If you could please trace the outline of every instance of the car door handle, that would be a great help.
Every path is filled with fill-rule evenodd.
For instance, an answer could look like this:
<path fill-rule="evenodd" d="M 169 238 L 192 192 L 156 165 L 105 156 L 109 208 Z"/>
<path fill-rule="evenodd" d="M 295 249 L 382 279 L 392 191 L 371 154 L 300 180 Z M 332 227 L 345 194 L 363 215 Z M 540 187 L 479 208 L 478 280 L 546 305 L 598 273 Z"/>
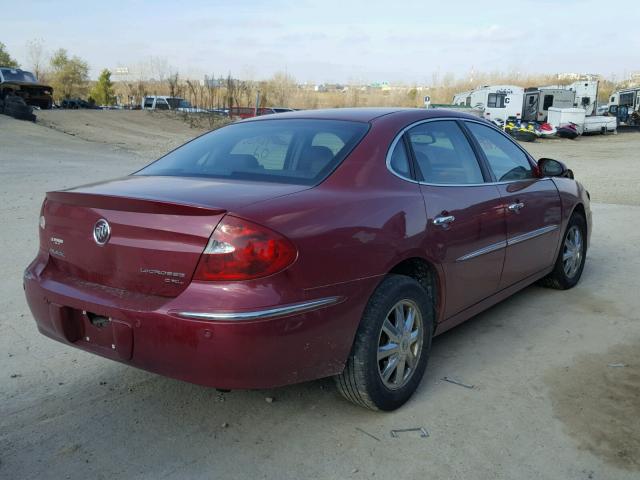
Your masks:
<path fill-rule="evenodd" d="M 520 202 L 515 203 L 511 204 L 507 207 L 510 212 L 519 213 L 520 210 L 525 207 L 524 203 Z"/>
<path fill-rule="evenodd" d="M 454 221 L 455 221 L 455 217 L 451 215 L 447 216 L 439 216 L 433 219 L 433 224 L 439 226 L 446 226 Z"/>

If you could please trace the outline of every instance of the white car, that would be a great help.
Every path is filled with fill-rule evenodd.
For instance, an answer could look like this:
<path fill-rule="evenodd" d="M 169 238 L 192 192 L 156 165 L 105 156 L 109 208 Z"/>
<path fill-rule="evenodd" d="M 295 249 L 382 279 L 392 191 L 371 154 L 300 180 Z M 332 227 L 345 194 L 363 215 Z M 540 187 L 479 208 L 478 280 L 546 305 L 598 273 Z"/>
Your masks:
<path fill-rule="evenodd" d="M 155 110 L 171 110 L 188 113 L 207 113 L 207 110 L 192 106 L 188 101 L 180 97 L 162 96 L 145 96 L 141 105 L 142 109 Z"/>

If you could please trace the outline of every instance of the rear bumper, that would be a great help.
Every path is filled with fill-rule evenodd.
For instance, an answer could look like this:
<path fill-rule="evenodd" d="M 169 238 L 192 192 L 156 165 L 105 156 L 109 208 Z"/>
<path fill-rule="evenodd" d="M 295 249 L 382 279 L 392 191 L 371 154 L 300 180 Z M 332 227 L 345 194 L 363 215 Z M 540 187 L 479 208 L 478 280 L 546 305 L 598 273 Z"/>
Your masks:
<path fill-rule="evenodd" d="M 25 270 L 24 285 L 27 301 L 41 333 L 58 341 L 104 357 L 166 376 L 198 384 L 227 389 L 269 388 L 333 375 L 341 372 L 350 350 L 355 332 L 365 304 L 378 279 L 368 279 L 306 291 L 302 300 L 293 304 L 306 306 L 317 300 L 325 301 L 309 308 L 270 315 L 253 320 L 206 320 L 180 317 L 175 304 L 189 304 L 189 288 L 176 299 L 142 297 L 88 284 L 69 278 L 52 278 L 46 274 L 44 265 L 37 259 Z M 111 318 L 109 325 L 102 328 L 94 326 L 85 312 Z M 268 311 L 273 309 L 264 308 L 234 312 L 244 314 Z M 276 309 L 283 305 L 271 304 Z"/>

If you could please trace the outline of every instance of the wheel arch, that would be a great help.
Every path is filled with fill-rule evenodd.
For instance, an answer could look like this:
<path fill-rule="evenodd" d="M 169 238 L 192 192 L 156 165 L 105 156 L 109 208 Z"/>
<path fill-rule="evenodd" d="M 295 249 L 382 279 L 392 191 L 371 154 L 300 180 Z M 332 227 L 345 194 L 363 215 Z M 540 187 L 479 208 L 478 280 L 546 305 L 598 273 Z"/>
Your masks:
<path fill-rule="evenodd" d="M 434 320 L 435 325 L 442 320 L 440 317 L 444 303 L 444 281 L 440 269 L 433 262 L 421 257 L 414 256 L 405 259 L 395 264 L 386 274 L 391 274 L 404 275 L 414 279 L 422 286 L 427 293 L 431 304 L 433 306 Z"/>
<path fill-rule="evenodd" d="M 590 232 L 589 229 L 590 227 L 588 219 L 586 214 L 586 210 L 584 204 L 580 202 L 578 202 L 574 207 L 572 211 L 571 216 L 575 213 L 578 213 L 582 215 L 585 220 L 585 226 L 586 232 L 585 239 L 587 242 L 587 248 L 588 246 L 589 241 L 590 235 L 589 237 Z"/>

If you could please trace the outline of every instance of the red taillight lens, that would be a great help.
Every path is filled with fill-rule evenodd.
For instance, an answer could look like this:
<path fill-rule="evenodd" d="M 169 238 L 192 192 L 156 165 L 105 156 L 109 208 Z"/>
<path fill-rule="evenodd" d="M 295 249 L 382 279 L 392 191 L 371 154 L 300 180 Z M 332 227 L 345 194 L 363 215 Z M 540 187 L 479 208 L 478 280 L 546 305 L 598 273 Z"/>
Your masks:
<path fill-rule="evenodd" d="M 194 276 L 194 280 L 211 281 L 246 280 L 269 276 L 282 270 L 288 266 L 295 260 L 297 253 L 296 249 L 290 241 L 281 235 L 266 228 L 236 217 L 226 216 L 217 226 L 208 243 L 201 257 Z"/>

